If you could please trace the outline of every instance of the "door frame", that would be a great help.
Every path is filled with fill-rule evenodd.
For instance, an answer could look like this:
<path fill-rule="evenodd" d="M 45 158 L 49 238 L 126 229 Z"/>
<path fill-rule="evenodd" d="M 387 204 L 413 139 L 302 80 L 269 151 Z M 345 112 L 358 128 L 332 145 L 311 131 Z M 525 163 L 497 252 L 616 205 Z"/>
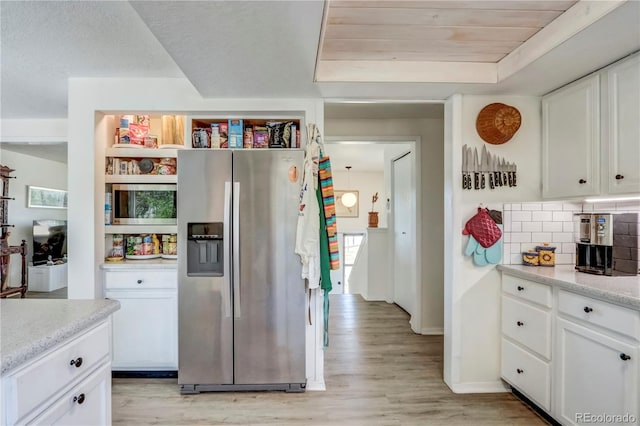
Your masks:
<path fill-rule="evenodd" d="M 413 332 L 421 335 L 422 325 L 422 312 L 424 308 L 422 297 L 422 277 L 423 273 L 421 258 L 422 260 L 422 225 L 420 219 L 422 216 L 422 188 L 421 157 L 421 136 L 416 136 L 332 136 L 324 138 L 325 144 L 360 144 L 364 145 L 373 144 L 383 144 L 402 143 L 410 145 L 410 151 L 414 152 L 413 176 L 416 185 L 415 216 L 416 234 L 415 255 L 416 263 L 415 267 L 416 273 L 414 285 L 416 298 L 419 302 L 416 307 L 414 314 L 410 317 L 410 325 Z M 393 303 L 393 282 L 394 272 L 392 266 L 389 271 L 387 293 L 386 299 L 387 303 Z M 388 229 L 393 229 L 393 212 L 387 215 Z M 392 239 L 388 237 L 388 255 L 391 256 L 393 245 Z M 391 185 L 390 191 L 394 190 Z M 386 209 L 386 200 L 384 200 L 385 204 Z"/>

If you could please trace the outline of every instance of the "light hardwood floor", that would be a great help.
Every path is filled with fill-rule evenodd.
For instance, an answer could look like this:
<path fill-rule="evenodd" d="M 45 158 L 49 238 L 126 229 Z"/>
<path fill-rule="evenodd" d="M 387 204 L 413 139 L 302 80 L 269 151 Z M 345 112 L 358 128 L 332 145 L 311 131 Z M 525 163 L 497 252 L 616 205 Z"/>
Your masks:
<path fill-rule="evenodd" d="M 325 352 L 325 370 L 326 392 L 308 392 L 301 394 L 287 394 L 280 392 L 207 393 L 185 396 L 180 395 L 176 379 L 113 379 L 113 425 L 163 424 L 168 425 L 216 425 L 225 424 L 248 425 L 450 425 L 524 425 L 547 424 L 531 410 L 510 394 L 453 394 L 442 380 L 442 336 L 418 336 L 409 329 L 408 315 L 398 307 L 384 302 L 365 302 L 359 295 L 336 295 L 331 298 L 330 346 Z"/>

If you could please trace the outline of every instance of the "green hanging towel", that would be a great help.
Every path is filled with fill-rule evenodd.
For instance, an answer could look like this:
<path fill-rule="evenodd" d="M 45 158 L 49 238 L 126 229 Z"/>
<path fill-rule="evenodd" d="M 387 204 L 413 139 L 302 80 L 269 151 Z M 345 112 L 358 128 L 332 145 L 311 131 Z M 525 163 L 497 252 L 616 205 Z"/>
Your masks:
<path fill-rule="evenodd" d="M 330 276 L 330 266 L 329 243 L 324 213 L 324 209 L 320 207 L 320 264 L 321 278 L 320 287 L 324 292 L 324 303 L 323 307 L 324 319 L 323 344 L 325 348 L 328 347 L 329 341 L 329 294 L 332 288 Z M 316 193 L 319 205 L 322 206 L 322 190 L 319 184 Z"/>

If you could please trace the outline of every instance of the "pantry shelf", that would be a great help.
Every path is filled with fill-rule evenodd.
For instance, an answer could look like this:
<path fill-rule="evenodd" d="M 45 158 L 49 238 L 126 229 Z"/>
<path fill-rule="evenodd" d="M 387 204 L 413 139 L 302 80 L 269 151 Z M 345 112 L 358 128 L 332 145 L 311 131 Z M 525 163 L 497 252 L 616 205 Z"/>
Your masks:
<path fill-rule="evenodd" d="M 160 234 L 177 234 L 177 225 L 105 225 L 105 234 L 153 234 L 151 233 Z"/>
<path fill-rule="evenodd" d="M 177 175 L 105 175 L 105 183 L 130 183 L 134 184 L 139 183 L 154 183 L 158 184 L 163 183 L 177 183 Z"/>
<path fill-rule="evenodd" d="M 176 158 L 177 156 L 178 149 L 165 149 L 159 148 L 155 149 L 151 148 L 106 148 L 106 157 L 119 157 L 142 158 Z"/>

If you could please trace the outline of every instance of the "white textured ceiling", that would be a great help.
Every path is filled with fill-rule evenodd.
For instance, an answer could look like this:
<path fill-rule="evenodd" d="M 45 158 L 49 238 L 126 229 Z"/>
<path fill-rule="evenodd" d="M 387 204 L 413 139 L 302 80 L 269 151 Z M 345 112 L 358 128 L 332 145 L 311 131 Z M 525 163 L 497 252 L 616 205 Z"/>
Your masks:
<path fill-rule="evenodd" d="M 347 142 L 336 141 L 325 143 L 325 148 L 326 154 L 330 156 L 332 171 L 347 172 L 346 166 L 352 166 L 350 173 L 365 172 L 384 172 L 384 165 L 385 151 L 390 158 L 403 152 L 410 148 L 410 144 L 396 143 L 377 143 L 355 142 Z"/>
<path fill-rule="evenodd" d="M 0 4 L 1 24 L 1 118 L 58 118 L 67 116 L 67 78 L 75 77 L 187 77 L 204 97 L 322 97 L 332 101 L 355 99 L 444 100 L 453 93 L 538 95 L 543 94 L 640 49 L 640 1 L 631 0 L 510 78 L 498 84 L 373 83 L 313 83 L 313 74 L 323 10 L 323 1 L 172 1 L 11 1 L 1 0 Z"/>
<path fill-rule="evenodd" d="M 444 105 L 441 103 L 388 103 L 384 102 L 364 103 L 356 102 L 338 103 L 326 102 L 324 112 L 325 119 L 428 119 L 444 119 Z"/>
<path fill-rule="evenodd" d="M 320 93 L 313 81 L 313 77 L 324 3 L 317 0 L 289 1 L 214 1 L 208 2 L 134 1 L 130 2 L 156 37 L 178 64 L 197 90 L 205 97 L 319 97 Z"/>

